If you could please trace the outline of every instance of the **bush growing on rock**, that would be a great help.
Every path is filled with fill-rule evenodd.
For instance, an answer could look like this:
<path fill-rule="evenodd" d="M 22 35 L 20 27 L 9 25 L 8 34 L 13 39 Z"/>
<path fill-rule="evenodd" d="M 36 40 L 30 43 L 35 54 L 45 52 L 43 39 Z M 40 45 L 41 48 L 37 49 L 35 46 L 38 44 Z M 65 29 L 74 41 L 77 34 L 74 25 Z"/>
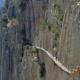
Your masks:
<path fill-rule="evenodd" d="M 8 8 L 8 3 L 4 3 L 5 7 Z"/>
<path fill-rule="evenodd" d="M 35 47 L 34 49 L 33 47 L 31 50 L 31 53 L 35 53 L 36 51 Z"/>
<path fill-rule="evenodd" d="M 51 30 L 51 29 L 53 25 L 54 24 L 48 23 L 48 29 Z"/>
<path fill-rule="evenodd" d="M 7 22 L 8 21 L 8 17 L 7 14 L 4 14 L 2 18 L 3 21 Z"/>
<path fill-rule="evenodd" d="M 13 3 L 12 6 L 12 8 L 15 8 L 15 3 Z"/>
<path fill-rule="evenodd" d="M 60 37 L 60 33 L 59 28 L 55 28 L 54 30 L 53 28 L 53 33 L 55 33 L 56 37 L 59 38 Z"/>
<path fill-rule="evenodd" d="M 3 26 L 6 28 L 7 28 L 7 25 Z"/>
<path fill-rule="evenodd" d="M 48 25 L 47 24 L 47 20 L 45 16 L 43 23 L 41 24 L 44 26 Z"/>
<path fill-rule="evenodd" d="M 26 8 L 26 1 L 20 1 L 18 5 L 18 8 L 19 6 L 22 10 L 23 12 Z"/>
<path fill-rule="evenodd" d="M 64 15 L 63 10 L 62 12 L 59 6 L 57 6 L 58 17 L 62 22 Z"/>
<path fill-rule="evenodd" d="M 17 20 L 14 18 L 12 19 L 11 20 L 11 24 L 15 22 Z"/>

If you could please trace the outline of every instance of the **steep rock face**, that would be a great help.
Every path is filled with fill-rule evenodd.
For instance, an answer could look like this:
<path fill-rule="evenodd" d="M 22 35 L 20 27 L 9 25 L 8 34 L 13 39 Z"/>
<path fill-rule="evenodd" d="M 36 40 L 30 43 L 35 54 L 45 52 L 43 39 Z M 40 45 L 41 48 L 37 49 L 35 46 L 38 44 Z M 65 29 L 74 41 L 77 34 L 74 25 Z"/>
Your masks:
<path fill-rule="evenodd" d="M 80 10 L 79 12 L 80 4 L 79 6 L 80 3 L 76 3 L 75 4 L 76 0 L 35 0 L 5 0 L 6 3 L 8 3 L 8 8 L 5 7 L 1 8 L 0 13 L 0 37 L 0 73 L 0 80 L 79 80 L 80 78 L 80 73 L 79 68 L 77 72 L 75 68 L 77 66 L 79 66 L 79 42 L 79 28 L 80 20 L 79 22 Z M 37 52 L 37 57 L 31 55 L 34 53 L 30 54 L 31 49 L 30 51 L 26 50 L 26 45 L 38 46 L 43 48 L 51 53 L 56 59 L 57 60 L 64 66 L 70 70 L 74 69 L 75 74 L 72 75 L 67 73 L 58 66 L 46 53 L 42 51 L 37 49 L 36 54 Z M 8 16 L 8 22 L 3 21 L 2 18 L 4 14 L 7 14 Z M 14 18 L 13 17 L 16 17 L 16 22 L 15 20 L 12 24 L 10 20 Z M 4 28 L 5 25 L 9 26 L 6 28 Z M 63 11 L 64 13 L 64 18 L 63 15 Z M 61 32 L 61 36 L 59 35 Z M 37 58 L 37 62 L 35 59 Z M 23 1 L 22 3 L 20 2 Z M 49 25 L 47 24 L 50 23 Z M 51 30 L 50 28 L 51 25 Z M 40 76 L 43 75 L 42 77 Z M 44 76 L 43 74 L 44 72 Z"/>
<path fill-rule="evenodd" d="M 66 8 L 66 12 L 64 18 L 62 32 L 60 46 L 60 59 L 61 63 L 62 63 L 71 70 L 73 68 L 75 68 L 75 66 L 79 65 L 79 58 L 80 54 L 78 53 L 80 52 L 79 49 L 80 51 L 79 46 L 79 42 L 80 44 L 79 39 L 79 31 L 80 33 L 79 29 L 80 23 L 79 24 L 80 18 L 79 19 L 80 13 L 80 9 L 79 11 L 80 7 L 79 3 L 77 3 L 71 6 L 71 10 L 67 9 Z M 65 57 L 63 57 L 64 54 Z"/>

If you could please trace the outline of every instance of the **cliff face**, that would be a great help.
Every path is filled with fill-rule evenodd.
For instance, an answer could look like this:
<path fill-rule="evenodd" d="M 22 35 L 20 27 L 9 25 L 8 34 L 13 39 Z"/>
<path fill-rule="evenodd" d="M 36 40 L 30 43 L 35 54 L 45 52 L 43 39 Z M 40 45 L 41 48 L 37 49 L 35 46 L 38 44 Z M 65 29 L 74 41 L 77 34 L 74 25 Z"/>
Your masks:
<path fill-rule="evenodd" d="M 79 37 L 80 33 L 79 29 L 80 23 L 80 2 L 78 2 L 75 0 L 5 0 L 5 6 L 1 8 L 0 13 L 0 58 L 0 80 L 79 80 L 80 78 L 80 67 L 79 58 L 80 54 L 79 43 Z M 39 47 L 41 48 L 36 48 Z"/>

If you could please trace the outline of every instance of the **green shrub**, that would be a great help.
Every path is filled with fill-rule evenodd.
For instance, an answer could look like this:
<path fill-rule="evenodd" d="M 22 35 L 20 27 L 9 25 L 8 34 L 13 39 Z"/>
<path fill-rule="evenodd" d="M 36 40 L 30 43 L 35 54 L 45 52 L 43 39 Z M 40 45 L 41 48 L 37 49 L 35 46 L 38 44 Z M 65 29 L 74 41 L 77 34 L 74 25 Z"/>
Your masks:
<path fill-rule="evenodd" d="M 59 32 L 59 28 L 55 28 L 54 30 L 53 28 L 53 33 L 55 33 Z"/>
<path fill-rule="evenodd" d="M 60 37 L 60 33 L 59 28 L 55 28 L 57 29 L 53 29 L 53 33 L 55 33 L 56 37 L 59 38 Z"/>
<path fill-rule="evenodd" d="M 32 49 L 32 46 L 28 47 L 31 49 Z"/>
<path fill-rule="evenodd" d="M 45 16 L 43 23 L 41 24 L 44 26 L 48 25 L 47 24 L 47 20 Z"/>
<path fill-rule="evenodd" d="M 56 35 L 57 38 L 60 38 L 60 32 L 57 32 Z"/>
<path fill-rule="evenodd" d="M 11 20 L 11 24 L 15 22 L 17 20 L 14 18 L 12 19 Z"/>
<path fill-rule="evenodd" d="M 15 3 L 13 3 L 12 6 L 12 8 L 15 8 Z"/>
<path fill-rule="evenodd" d="M 16 16 L 14 16 L 12 17 L 16 19 Z"/>
<path fill-rule="evenodd" d="M 20 1 L 18 5 L 18 7 L 19 7 L 24 11 L 26 8 L 26 2 L 24 1 Z"/>
<path fill-rule="evenodd" d="M 58 17 L 62 22 L 64 15 L 63 10 L 62 12 L 59 6 L 57 6 Z"/>
<path fill-rule="evenodd" d="M 8 3 L 4 3 L 5 7 L 8 8 Z"/>
<path fill-rule="evenodd" d="M 18 7 L 20 7 L 22 3 L 22 2 L 21 0 L 18 4 Z"/>
<path fill-rule="evenodd" d="M 47 26 L 48 24 L 48 29 L 51 30 L 51 29 L 53 25 L 54 24 L 48 23 Z"/>
<path fill-rule="evenodd" d="M 36 51 L 35 47 L 34 49 L 33 47 L 31 50 L 31 53 L 35 53 Z"/>
<path fill-rule="evenodd" d="M 2 18 L 3 21 L 7 22 L 8 21 L 8 17 L 7 14 L 4 14 Z"/>
<path fill-rule="evenodd" d="M 6 28 L 7 28 L 7 25 L 3 26 Z"/>

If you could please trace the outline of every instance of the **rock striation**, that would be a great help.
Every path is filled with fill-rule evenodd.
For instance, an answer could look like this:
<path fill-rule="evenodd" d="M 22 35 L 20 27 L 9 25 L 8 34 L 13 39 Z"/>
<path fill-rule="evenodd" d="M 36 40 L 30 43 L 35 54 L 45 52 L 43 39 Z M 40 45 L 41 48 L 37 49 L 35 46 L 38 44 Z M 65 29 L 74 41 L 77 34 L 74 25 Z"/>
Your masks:
<path fill-rule="evenodd" d="M 0 9 L 0 56 L 0 80 L 80 80 L 80 59 L 79 61 L 80 53 L 80 37 L 79 39 L 80 31 L 80 4 L 79 0 L 5 0 L 5 6 Z"/>

